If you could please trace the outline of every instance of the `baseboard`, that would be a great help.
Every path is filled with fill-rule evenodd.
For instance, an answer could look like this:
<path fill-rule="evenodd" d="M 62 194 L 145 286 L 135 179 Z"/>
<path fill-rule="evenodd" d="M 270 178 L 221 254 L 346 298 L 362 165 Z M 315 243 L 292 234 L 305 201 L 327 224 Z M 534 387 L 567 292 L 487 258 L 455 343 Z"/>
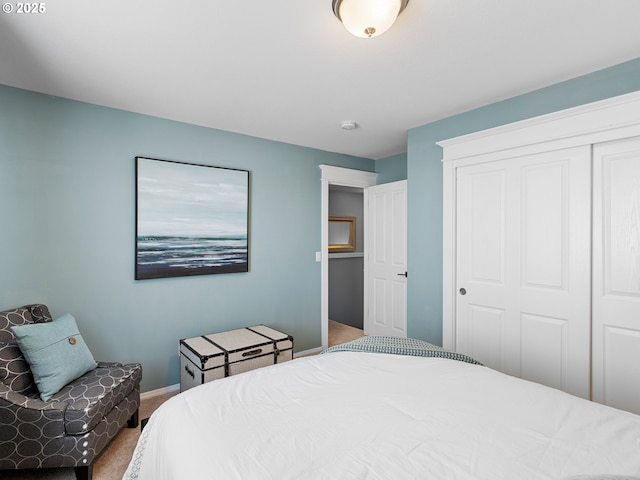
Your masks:
<path fill-rule="evenodd" d="M 172 394 L 180 391 L 180 384 L 175 384 L 169 386 L 163 387 L 159 389 L 141 393 L 140 398 L 141 396 L 141 401 L 158 396 Z"/>
<path fill-rule="evenodd" d="M 316 348 L 307 350 L 299 352 L 293 354 L 293 358 L 297 358 L 306 356 L 313 355 L 320 353 L 324 349 L 322 347 L 318 347 Z"/>

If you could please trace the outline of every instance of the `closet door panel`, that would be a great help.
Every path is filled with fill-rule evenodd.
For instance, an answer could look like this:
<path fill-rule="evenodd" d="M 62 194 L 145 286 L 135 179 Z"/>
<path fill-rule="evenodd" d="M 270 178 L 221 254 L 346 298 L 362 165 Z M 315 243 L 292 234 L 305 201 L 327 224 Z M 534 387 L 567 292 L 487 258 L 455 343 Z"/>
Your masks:
<path fill-rule="evenodd" d="M 640 383 L 638 379 L 640 375 L 640 330 L 603 326 L 602 330 L 603 340 L 603 354 L 604 360 L 601 390 L 604 393 L 593 400 L 625 410 L 640 414 Z"/>
<path fill-rule="evenodd" d="M 506 312 L 502 309 L 470 304 L 468 310 L 465 314 L 468 318 L 467 326 L 468 330 L 464 335 L 468 338 L 468 344 L 466 350 L 472 358 L 480 359 L 485 366 L 498 370 L 503 370 L 505 367 L 505 360 L 503 348 L 503 342 Z"/>
<path fill-rule="evenodd" d="M 503 161 L 492 164 L 467 167 L 458 169 L 457 179 L 458 239 L 457 244 L 458 286 L 456 351 L 468 354 L 489 367 L 502 371 L 508 371 L 510 363 L 507 359 L 509 344 L 505 339 L 510 296 L 508 292 L 506 265 L 507 165 Z"/>
<path fill-rule="evenodd" d="M 522 324 L 520 340 L 522 347 L 521 355 L 522 377 L 560 389 L 585 398 L 590 398 L 590 253 L 591 213 L 590 209 L 591 187 L 591 156 L 590 147 L 585 146 L 532 156 L 522 160 L 521 175 L 521 271 L 519 297 Z"/>
<path fill-rule="evenodd" d="M 568 160 L 523 167 L 522 171 L 522 287 L 567 291 L 566 280 L 569 260 L 567 235 L 568 231 Z"/>
<path fill-rule="evenodd" d="M 464 226 L 468 234 L 473 237 L 475 241 L 468 244 L 469 250 L 464 254 L 468 255 L 469 265 L 469 275 L 472 282 L 497 286 L 504 286 L 505 278 L 505 172 L 502 168 L 494 171 L 476 173 L 470 172 L 468 177 L 463 177 L 462 192 L 469 192 L 463 198 L 464 207 L 469 213 L 468 222 Z"/>
<path fill-rule="evenodd" d="M 640 352 L 640 138 L 629 139 L 594 146 L 594 217 L 593 258 L 594 271 L 593 316 L 593 397 L 596 401 L 640 414 Z"/>
<path fill-rule="evenodd" d="M 568 367 L 567 357 L 569 350 L 567 343 L 569 335 L 568 329 L 569 324 L 566 318 L 556 318 L 524 313 L 521 318 L 522 330 L 522 377 L 559 389 L 563 389 L 567 383 Z"/>
<path fill-rule="evenodd" d="M 591 181 L 590 148 L 585 146 L 457 168 L 457 327 L 456 348 L 503 372 L 549 385 L 588 399 L 590 391 L 590 191 Z"/>

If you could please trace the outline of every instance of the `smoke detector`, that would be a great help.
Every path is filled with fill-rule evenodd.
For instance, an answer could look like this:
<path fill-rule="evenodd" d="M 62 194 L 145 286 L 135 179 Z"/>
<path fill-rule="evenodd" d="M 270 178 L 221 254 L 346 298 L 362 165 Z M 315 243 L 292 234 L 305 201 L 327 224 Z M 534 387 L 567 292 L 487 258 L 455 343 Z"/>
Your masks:
<path fill-rule="evenodd" d="M 355 129 L 358 125 L 355 121 L 347 120 L 340 122 L 340 128 L 342 128 L 344 130 L 351 130 Z"/>

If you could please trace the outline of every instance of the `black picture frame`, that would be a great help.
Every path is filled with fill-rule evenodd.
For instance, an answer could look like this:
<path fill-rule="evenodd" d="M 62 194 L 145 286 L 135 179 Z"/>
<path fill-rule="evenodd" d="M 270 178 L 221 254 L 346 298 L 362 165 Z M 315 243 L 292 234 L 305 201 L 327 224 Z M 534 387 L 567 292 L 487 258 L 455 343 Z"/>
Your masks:
<path fill-rule="evenodd" d="M 135 260 L 135 280 L 227 273 L 249 272 L 249 234 L 250 176 L 247 170 L 188 163 L 137 156 L 135 162 L 136 205 Z"/>

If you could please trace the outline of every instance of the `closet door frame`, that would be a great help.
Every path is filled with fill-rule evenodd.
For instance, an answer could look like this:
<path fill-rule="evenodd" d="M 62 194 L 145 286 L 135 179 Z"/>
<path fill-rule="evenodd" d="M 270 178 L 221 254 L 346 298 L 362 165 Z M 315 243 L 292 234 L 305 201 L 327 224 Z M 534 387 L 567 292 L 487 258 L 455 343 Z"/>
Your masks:
<path fill-rule="evenodd" d="M 478 132 L 437 142 L 443 149 L 443 348 L 456 351 L 456 199 L 457 167 L 472 165 L 567 148 L 611 141 L 640 135 L 640 91 L 604 100 Z"/>

